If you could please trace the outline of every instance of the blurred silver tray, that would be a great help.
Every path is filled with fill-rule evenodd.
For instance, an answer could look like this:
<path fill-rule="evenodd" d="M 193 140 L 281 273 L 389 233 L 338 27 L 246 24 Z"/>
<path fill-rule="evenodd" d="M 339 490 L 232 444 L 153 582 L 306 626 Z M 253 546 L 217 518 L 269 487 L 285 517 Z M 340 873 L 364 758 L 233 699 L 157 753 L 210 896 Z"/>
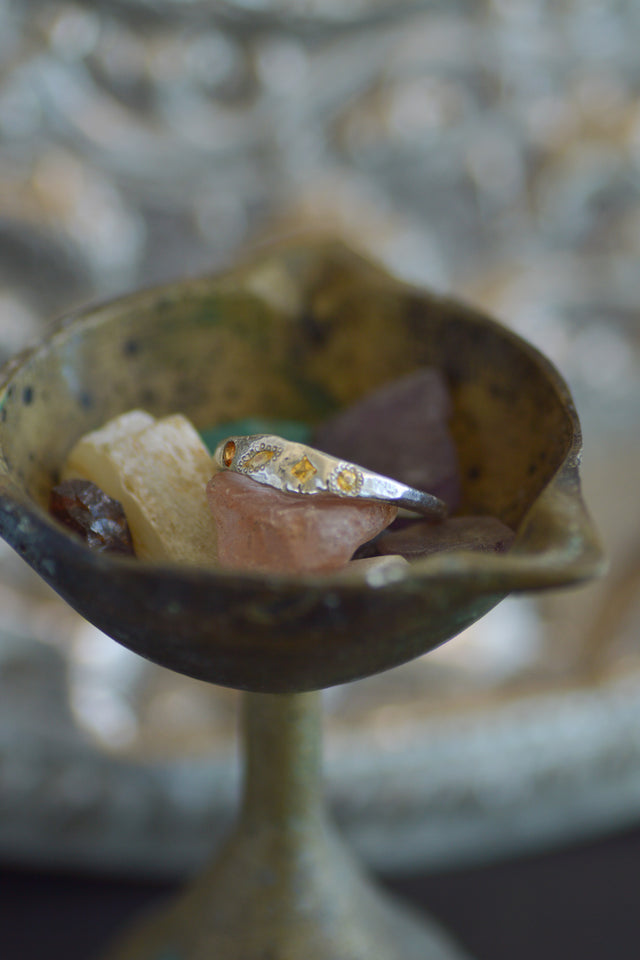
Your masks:
<path fill-rule="evenodd" d="M 611 575 L 584 591 L 502 603 L 490 616 L 431 656 L 385 675 L 327 693 L 327 792 L 335 817 L 355 847 L 380 870 L 412 870 L 489 858 L 617 827 L 640 817 L 640 522 L 637 505 L 640 439 L 638 284 L 640 193 L 638 33 L 640 7 L 608 1 L 540 6 L 539 0 L 479 4 L 238 0 L 221 3 L 127 0 L 56 4 L 0 2 L 0 361 L 38 335 L 46 319 L 80 302 L 231 262 L 245 245 L 277 232 L 323 228 L 354 242 L 406 279 L 471 299 L 539 345 L 571 382 L 585 429 L 584 490 L 611 559 Z M 222 835 L 235 806 L 239 777 L 235 759 L 235 695 L 174 677 L 136 659 L 77 619 L 4 546 L 0 551 L 0 855 L 18 862 L 172 874 L 192 869 Z"/>

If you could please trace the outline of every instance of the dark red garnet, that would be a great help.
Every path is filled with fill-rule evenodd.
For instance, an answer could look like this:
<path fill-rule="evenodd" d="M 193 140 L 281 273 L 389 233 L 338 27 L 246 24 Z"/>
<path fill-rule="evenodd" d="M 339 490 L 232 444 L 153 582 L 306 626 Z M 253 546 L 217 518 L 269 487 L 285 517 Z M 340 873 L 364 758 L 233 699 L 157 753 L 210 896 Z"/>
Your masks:
<path fill-rule="evenodd" d="M 50 513 L 71 530 L 78 534 L 90 548 L 99 552 L 109 552 L 127 555 L 134 555 L 134 548 L 127 520 L 121 504 L 108 496 L 97 486 L 88 480 L 78 479 L 71 479 L 58 484 L 50 491 Z"/>

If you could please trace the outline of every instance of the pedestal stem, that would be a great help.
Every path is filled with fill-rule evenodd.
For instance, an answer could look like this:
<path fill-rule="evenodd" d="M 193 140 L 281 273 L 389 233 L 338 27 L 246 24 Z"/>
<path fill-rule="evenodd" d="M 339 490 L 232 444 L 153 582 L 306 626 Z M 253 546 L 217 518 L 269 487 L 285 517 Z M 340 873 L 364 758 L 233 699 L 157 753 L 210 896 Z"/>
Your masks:
<path fill-rule="evenodd" d="M 466 960 L 437 926 L 415 916 L 376 889 L 353 861 L 326 822 L 321 786 L 321 694 L 247 694 L 243 696 L 245 772 L 243 801 L 236 828 L 208 870 L 169 908 L 153 921 L 131 934 L 109 960 L 322 960 Z"/>
<path fill-rule="evenodd" d="M 242 716 L 245 757 L 244 790 L 241 817 L 247 826 L 268 824 L 281 830 L 297 830 L 323 819 L 321 725 L 321 695 L 317 692 L 297 694 L 271 694 L 243 693 Z"/>

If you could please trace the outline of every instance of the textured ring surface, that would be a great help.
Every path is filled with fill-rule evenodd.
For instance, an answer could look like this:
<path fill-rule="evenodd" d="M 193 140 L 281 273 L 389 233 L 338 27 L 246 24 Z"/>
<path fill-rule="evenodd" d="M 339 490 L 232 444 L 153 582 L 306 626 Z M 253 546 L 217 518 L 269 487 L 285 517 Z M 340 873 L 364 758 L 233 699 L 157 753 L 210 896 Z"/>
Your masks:
<path fill-rule="evenodd" d="M 259 435 L 229 437 L 217 446 L 214 457 L 220 467 L 229 469 L 284 492 L 309 495 L 329 493 L 343 497 L 386 501 L 434 519 L 443 519 L 447 513 L 446 503 L 431 494 L 412 488 L 353 463 L 335 458 L 307 445 L 286 440 L 276 435 L 259 434 Z"/>

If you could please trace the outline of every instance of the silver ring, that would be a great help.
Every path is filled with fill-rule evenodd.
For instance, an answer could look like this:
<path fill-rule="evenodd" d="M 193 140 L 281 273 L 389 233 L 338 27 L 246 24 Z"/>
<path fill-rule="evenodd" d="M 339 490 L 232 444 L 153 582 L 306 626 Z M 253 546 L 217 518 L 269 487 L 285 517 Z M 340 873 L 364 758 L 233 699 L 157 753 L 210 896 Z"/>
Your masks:
<path fill-rule="evenodd" d="M 214 457 L 218 465 L 285 492 L 310 495 L 328 493 L 343 497 L 385 501 L 435 519 L 443 519 L 447 514 L 447 505 L 435 496 L 410 487 L 350 462 L 334 458 L 312 447 L 273 435 L 230 436 L 217 446 Z"/>

